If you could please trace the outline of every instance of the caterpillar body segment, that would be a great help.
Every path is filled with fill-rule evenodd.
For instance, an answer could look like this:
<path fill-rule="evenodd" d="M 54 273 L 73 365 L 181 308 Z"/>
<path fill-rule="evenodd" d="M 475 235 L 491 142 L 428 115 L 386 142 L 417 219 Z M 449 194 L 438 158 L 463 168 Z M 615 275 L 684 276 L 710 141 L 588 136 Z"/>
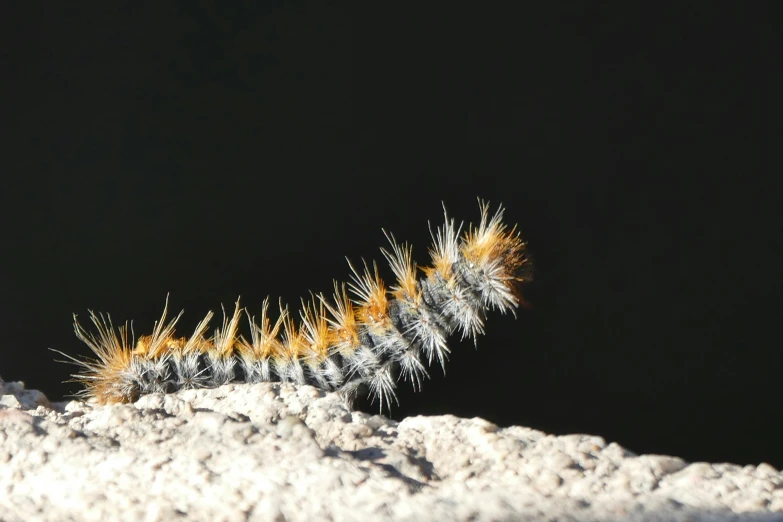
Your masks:
<path fill-rule="evenodd" d="M 419 268 L 413 260 L 412 247 L 406 243 L 399 244 L 391 233 L 384 231 L 390 247 L 381 249 L 396 280 L 388 287 L 380 277 L 377 264 L 356 266 L 349 261 L 350 280 L 347 284 L 335 282 L 333 296 L 312 295 L 295 314 L 280 302 L 276 319 L 271 317 L 269 299 L 264 299 L 258 317 L 242 309 L 238 300 L 230 316 L 224 308 L 222 324 L 208 336 L 207 331 L 213 315 L 210 311 L 189 337 L 177 337 L 174 329 L 183 312 L 167 322 L 168 301 L 151 334 L 135 339 L 128 323 L 115 329 L 108 315 L 89 313 L 97 334 L 86 330 L 74 316 L 74 331 L 96 356 L 89 360 L 64 355 L 81 370 L 71 377 L 85 387 L 78 395 L 104 403 L 132 402 L 145 394 L 218 386 L 231 382 L 288 382 L 313 385 L 323 390 L 341 392 L 349 401 L 364 387 L 383 409 L 396 401 L 396 384 L 401 378 L 418 390 L 429 375 L 427 367 L 437 363 L 443 370 L 451 352 L 446 341 L 454 333 L 476 340 L 484 332 L 488 311 L 514 312 L 520 303 L 519 287 L 531 278 L 531 264 L 516 226 L 510 229 L 502 222 L 503 206 L 490 216 L 488 204 L 480 200 L 481 221 L 465 230 L 444 212 L 445 223 L 431 231 L 433 243 L 429 251 L 432 265 Z M 249 337 L 239 332 L 242 316 L 247 318 Z"/>

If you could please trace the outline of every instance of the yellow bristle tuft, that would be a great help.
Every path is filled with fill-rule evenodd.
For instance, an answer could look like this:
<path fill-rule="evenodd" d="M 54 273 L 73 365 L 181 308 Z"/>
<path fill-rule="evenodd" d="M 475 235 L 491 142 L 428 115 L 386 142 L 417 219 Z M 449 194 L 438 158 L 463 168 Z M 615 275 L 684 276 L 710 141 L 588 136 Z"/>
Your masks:
<path fill-rule="evenodd" d="M 226 316 L 225 308 L 223 308 L 223 320 L 222 327 L 216 330 L 212 342 L 213 345 L 212 350 L 220 357 L 226 358 L 232 356 L 237 340 L 237 332 L 241 311 L 238 298 L 235 304 L 235 309 L 230 319 Z"/>
<path fill-rule="evenodd" d="M 136 342 L 136 344 L 132 351 L 133 355 L 146 358 L 150 352 L 150 346 L 152 337 L 150 334 L 145 336 L 140 336 Z"/>
<path fill-rule="evenodd" d="M 388 310 L 388 299 L 385 286 L 378 273 L 377 263 L 373 263 L 374 270 L 372 275 L 364 263 L 364 274 L 360 276 L 355 269 L 349 262 L 350 267 L 353 273 L 351 276 L 352 282 L 348 284 L 351 289 L 360 299 L 354 302 L 358 305 L 356 316 L 360 323 L 372 329 L 386 329 L 389 323 Z"/>
<path fill-rule="evenodd" d="M 420 292 L 416 275 L 416 265 L 412 260 L 412 247 L 406 243 L 398 244 L 391 233 L 387 233 L 384 229 L 384 233 L 392 248 L 392 253 L 382 248 L 382 252 L 388 261 L 396 278 L 397 282 L 396 286 L 391 287 L 391 293 L 396 299 L 414 302 L 418 302 L 420 296 Z"/>
<path fill-rule="evenodd" d="M 188 339 L 183 337 L 178 338 L 172 337 L 166 343 L 164 351 L 173 355 L 178 356 L 182 354 L 184 346 L 187 344 Z"/>
<path fill-rule="evenodd" d="M 213 316 L 213 312 L 209 311 L 201 322 L 197 326 L 194 332 L 182 347 L 181 352 L 182 355 L 187 355 L 195 353 L 200 354 L 206 353 L 212 349 L 212 345 L 204 336 L 205 333 Z"/>
<path fill-rule="evenodd" d="M 167 353 L 169 345 L 173 338 L 175 326 L 183 314 L 183 310 L 171 321 L 166 326 L 165 322 L 168 310 L 168 295 L 167 295 L 161 317 L 154 325 L 152 334 L 148 336 L 144 336 L 140 337 L 132 353 L 137 356 L 143 357 L 147 359 L 156 359 Z"/>
<path fill-rule="evenodd" d="M 302 311 L 300 312 L 302 323 L 300 330 L 303 340 L 307 347 L 309 353 L 308 362 L 320 364 L 328 357 L 332 336 L 326 316 L 324 305 L 322 300 L 312 297 L 311 301 L 307 303 L 302 299 Z"/>
<path fill-rule="evenodd" d="M 131 342 L 128 337 L 129 327 L 127 322 L 115 331 L 109 316 L 97 315 L 90 311 L 90 319 L 97 329 L 98 333 L 97 337 L 83 328 L 74 314 L 74 329 L 77 337 L 86 344 L 97 357 L 97 359 L 83 360 L 75 358 L 61 352 L 60 353 L 82 368 L 82 372 L 73 375 L 73 380 L 82 384 L 85 388 L 79 395 L 95 398 L 100 404 L 109 404 L 127 402 L 135 398 L 125 393 L 122 387 L 124 376 L 131 368 L 132 354 Z"/>
<path fill-rule="evenodd" d="M 458 238 L 463 225 L 461 224 L 457 227 L 453 218 L 449 218 L 444 205 L 444 224 L 436 228 L 434 233 L 430 227 L 430 233 L 433 243 L 429 251 L 433 263 L 431 267 L 423 269 L 427 278 L 432 278 L 437 274 L 444 280 L 449 280 L 452 276 L 452 265 L 459 260 L 459 247 Z"/>
<path fill-rule="evenodd" d="M 352 301 L 347 297 L 346 286 L 343 282 L 340 286 L 335 280 L 334 285 L 334 295 L 335 307 L 333 307 L 319 294 L 319 298 L 332 317 L 327 319 L 331 329 L 333 342 L 336 344 L 337 350 L 342 356 L 349 356 L 355 352 L 360 345 L 356 315 Z"/>
<path fill-rule="evenodd" d="M 272 325 L 268 315 L 269 301 L 268 297 L 263 300 L 262 306 L 260 326 L 255 323 L 255 319 L 246 312 L 251 329 L 251 343 L 241 342 L 238 345 L 238 349 L 243 356 L 249 359 L 256 360 L 266 359 L 273 356 L 278 356 L 283 353 L 284 347 L 277 337 L 283 324 L 285 317 L 285 313 L 281 313 L 274 325 Z"/>
<path fill-rule="evenodd" d="M 478 266 L 483 267 L 493 264 L 499 267 L 504 275 L 512 279 L 520 279 L 512 276 L 516 270 L 526 262 L 524 251 L 525 244 L 521 239 L 515 227 L 508 231 L 502 220 L 504 209 L 501 205 L 493 216 L 489 219 L 489 204 L 480 200 L 481 220 L 478 227 L 471 227 L 466 234 L 460 249 L 465 259 Z"/>
<path fill-rule="evenodd" d="M 285 360 L 296 359 L 300 359 L 306 352 L 307 347 L 302 333 L 289 313 L 287 307 L 284 309 L 281 308 L 281 314 L 284 314 L 282 338 L 283 352 L 278 356 Z"/>

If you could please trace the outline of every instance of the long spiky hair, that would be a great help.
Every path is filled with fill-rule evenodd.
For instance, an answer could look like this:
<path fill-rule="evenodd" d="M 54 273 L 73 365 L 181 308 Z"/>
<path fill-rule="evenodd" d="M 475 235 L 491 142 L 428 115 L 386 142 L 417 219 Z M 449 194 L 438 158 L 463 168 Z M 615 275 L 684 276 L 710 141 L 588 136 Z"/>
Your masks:
<path fill-rule="evenodd" d="M 57 350 L 52 350 L 67 358 L 64 362 L 73 364 L 80 368 L 79 372 L 73 374 L 68 382 L 77 382 L 83 385 L 83 389 L 77 392 L 76 396 L 83 399 L 94 398 L 99 402 L 108 404 L 132 401 L 139 397 L 134 393 L 133 378 L 128 376 L 134 363 L 132 353 L 134 342 L 132 329 L 128 322 L 115 329 L 110 316 L 89 311 L 90 319 L 97 331 L 96 335 L 87 330 L 78 322 L 77 315 L 73 314 L 75 335 L 90 348 L 97 358 L 78 358 Z"/>
<path fill-rule="evenodd" d="M 175 327 L 183 312 L 167 322 L 168 295 L 161 318 L 154 325 L 152 334 L 135 339 L 129 322 L 115 329 L 109 316 L 90 312 L 90 319 L 98 333 L 91 333 L 74 318 L 75 335 L 88 346 L 96 358 L 84 359 L 62 354 L 80 370 L 71 377 L 85 387 L 77 395 L 103 403 L 133 402 L 142 394 L 215 386 L 234 381 L 256 382 L 277 381 L 310 384 L 328 391 L 337 391 L 350 400 L 364 387 L 382 408 L 396 401 L 395 388 L 400 377 L 418 389 L 429 375 L 425 366 L 437 361 L 444 371 L 450 351 L 446 341 L 455 331 L 475 341 L 484 331 L 488 311 L 515 312 L 521 301 L 520 286 L 531 279 L 531 263 L 517 228 L 503 224 L 503 206 L 490 215 L 489 204 L 479 199 L 480 219 L 478 225 L 469 225 L 466 230 L 444 211 L 444 224 L 430 230 L 433 242 L 430 248 L 431 266 L 418 267 L 410 244 L 398 242 L 390 232 L 383 230 L 390 246 L 381 250 L 396 280 L 389 288 L 380 277 L 377 264 L 362 261 L 361 270 L 349 261 L 351 273 L 348 284 L 335 282 L 332 299 L 313 293 L 308 301 L 302 300 L 297 319 L 281 301 L 277 318 L 272 321 L 268 297 L 262 303 L 259 323 L 245 310 L 250 329 L 249 339 L 239 333 L 242 310 L 238 299 L 231 316 L 223 309 L 222 324 L 209 337 L 206 332 L 213 314 L 209 311 L 189 338 L 175 338 Z"/>

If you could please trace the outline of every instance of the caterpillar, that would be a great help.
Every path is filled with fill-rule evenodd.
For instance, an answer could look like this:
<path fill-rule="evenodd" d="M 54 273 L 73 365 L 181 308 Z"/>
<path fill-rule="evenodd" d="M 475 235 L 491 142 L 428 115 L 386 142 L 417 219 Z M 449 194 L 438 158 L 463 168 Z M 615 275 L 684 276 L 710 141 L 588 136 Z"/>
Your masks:
<path fill-rule="evenodd" d="M 475 342 L 484 331 L 488 311 L 495 310 L 514 313 L 522 301 L 520 286 L 532 278 L 532 263 L 516 226 L 509 229 L 502 221 L 504 209 L 501 204 L 490 217 L 489 203 L 479 199 L 480 222 L 465 228 L 448 215 L 444 206 L 444 224 L 429 230 L 433 243 L 429 250 L 432 265 L 419 268 L 413 260 L 411 245 L 397 242 L 392 234 L 382 229 L 390 247 L 380 249 L 397 280 L 388 290 L 374 261 L 371 268 L 364 259 L 360 268 L 348 261 L 351 273 L 348 284 L 335 282 L 331 299 L 311 293 L 309 301 L 302 299 L 297 318 L 280 300 L 277 317 L 272 321 L 269 296 L 263 301 L 258 319 L 245 310 L 250 336 L 238 332 L 243 310 L 237 300 L 231 316 L 224 309 L 222 322 L 209 337 L 206 332 L 214 315 L 210 310 L 189 337 L 176 337 L 175 327 L 183 311 L 167 323 L 168 295 L 161 318 L 153 325 L 152 333 L 135 339 L 128 322 L 115 329 L 109 315 L 88 311 L 96 333 L 83 327 L 74 313 L 74 334 L 92 350 L 94 358 L 75 357 L 59 352 L 80 369 L 70 377 L 84 386 L 76 395 L 103 404 L 134 402 L 142 395 L 196 388 L 210 388 L 237 381 L 252 383 L 270 381 L 309 384 L 326 391 L 339 392 L 350 404 L 360 389 L 369 388 L 370 399 L 379 401 L 381 411 L 396 400 L 395 388 L 400 377 L 419 390 L 433 362 L 444 368 L 450 353 L 446 340 L 454 332 Z"/>

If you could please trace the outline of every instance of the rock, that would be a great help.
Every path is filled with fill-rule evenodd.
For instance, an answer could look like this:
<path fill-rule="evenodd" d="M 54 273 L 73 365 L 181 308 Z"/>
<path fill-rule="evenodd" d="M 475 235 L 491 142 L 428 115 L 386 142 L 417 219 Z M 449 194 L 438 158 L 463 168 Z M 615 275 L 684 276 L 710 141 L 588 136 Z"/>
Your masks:
<path fill-rule="evenodd" d="M 0 378 L 0 408 L 12 408 L 33 409 L 40 405 L 51 409 L 51 405 L 47 397 L 41 392 L 37 390 L 25 390 L 23 382 L 5 382 Z"/>
<path fill-rule="evenodd" d="M 654 521 L 783 521 L 783 474 L 766 463 L 744 467 L 731 464 L 688 463 L 675 457 L 636 454 L 592 435 L 554 436 L 519 426 L 501 428 L 480 418 L 464 419 L 452 416 L 412 417 L 398 423 L 381 416 L 349 411 L 339 396 L 288 384 L 234 384 L 215 389 L 182 391 L 169 395 L 149 395 L 130 405 L 101 406 L 80 402 L 50 404 L 40 392 L 0 381 L 0 519 L 5 521 L 40 520 L 168 520 L 185 517 L 191 520 L 358 520 L 493 520 Z"/>

